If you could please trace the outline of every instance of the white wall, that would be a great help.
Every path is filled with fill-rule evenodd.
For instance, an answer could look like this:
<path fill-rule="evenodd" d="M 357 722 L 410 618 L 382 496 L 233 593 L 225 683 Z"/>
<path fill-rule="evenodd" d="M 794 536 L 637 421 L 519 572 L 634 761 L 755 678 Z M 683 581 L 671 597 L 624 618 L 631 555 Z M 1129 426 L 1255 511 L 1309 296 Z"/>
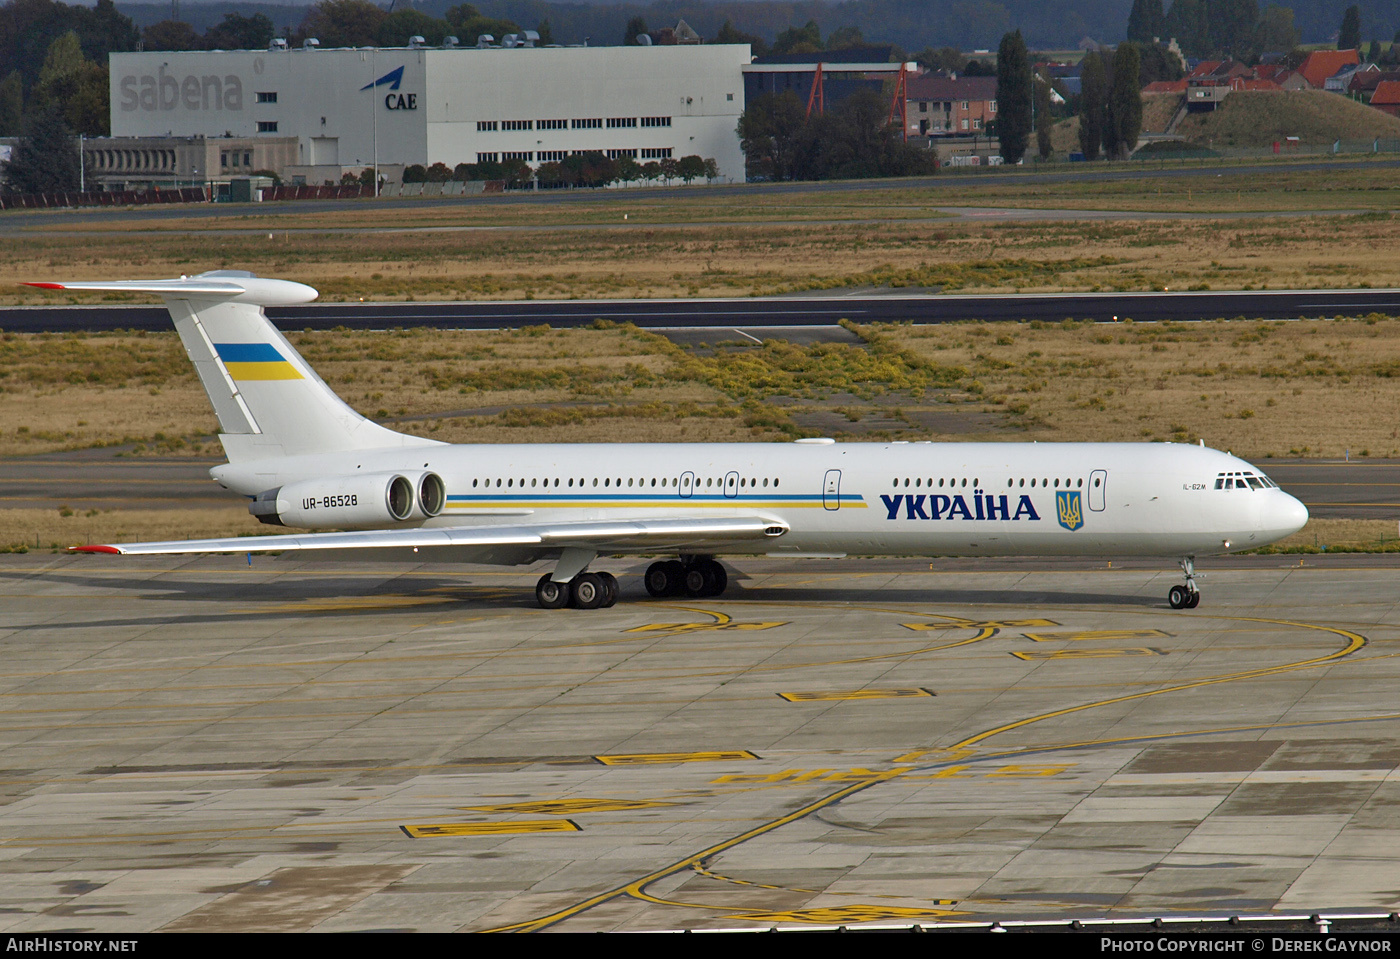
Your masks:
<path fill-rule="evenodd" d="M 744 104 L 741 66 L 751 61 L 748 45 L 679 46 L 429 51 L 428 154 L 450 166 L 460 162 L 475 162 L 479 153 L 671 148 L 675 159 L 692 153 L 717 160 L 722 175 L 743 182 L 744 166 L 736 129 Z M 607 118 L 671 117 L 671 127 L 606 127 Z M 510 131 L 499 130 L 499 120 L 531 120 L 537 129 Z M 571 120 L 566 130 L 538 130 L 540 119 Z M 604 119 L 602 129 L 573 129 L 573 119 Z M 477 121 L 498 121 L 497 131 L 477 131 Z"/>
<path fill-rule="evenodd" d="M 692 153 L 716 159 L 724 176 L 743 181 L 743 160 L 735 128 L 744 106 L 741 67 L 751 59 L 748 45 L 503 49 L 361 49 L 134 53 L 110 55 L 112 136 L 298 136 L 301 163 L 323 162 L 332 155 L 340 165 L 352 168 L 373 163 L 376 153 L 380 163 L 474 162 L 482 152 L 671 147 L 676 158 Z M 477 121 L 624 117 L 671 116 L 671 127 L 526 131 L 478 132 Z M 258 93 L 276 93 L 276 103 L 258 102 Z M 277 131 L 259 130 L 258 123 L 277 123 Z"/>

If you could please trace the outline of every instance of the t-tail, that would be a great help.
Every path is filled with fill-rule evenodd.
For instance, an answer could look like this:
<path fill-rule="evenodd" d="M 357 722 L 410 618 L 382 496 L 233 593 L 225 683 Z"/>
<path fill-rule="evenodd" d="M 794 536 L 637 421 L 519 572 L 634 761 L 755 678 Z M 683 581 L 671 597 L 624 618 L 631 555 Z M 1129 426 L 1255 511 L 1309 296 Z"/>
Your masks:
<path fill-rule="evenodd" d="M 296 282 L 260 278 L 244 271 L 216 271 L 179 279 L 105 282 L 33 283 L 27 285 L 48 289 L 159 294 L 162 298 L 219 420 L 222 443 L 230 463 L 327 452 L 441 445 L 434 441 L 395 432 L 372 422 L 341 401 L 266 316 L 263 307 L 295 305 L 312 301 L 319 295 L 313 288 Z"/>

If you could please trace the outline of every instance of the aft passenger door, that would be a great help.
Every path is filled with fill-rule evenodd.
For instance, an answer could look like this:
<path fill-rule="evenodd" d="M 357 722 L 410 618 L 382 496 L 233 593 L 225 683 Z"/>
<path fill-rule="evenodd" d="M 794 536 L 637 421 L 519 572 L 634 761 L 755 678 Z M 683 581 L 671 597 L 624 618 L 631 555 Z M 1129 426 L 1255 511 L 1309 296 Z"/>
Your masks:
<path fill-rule="evenodd" d="M 724 496 L 727 498 L 737 498 L 739 486 L 738 487 L 739 475 L 737 471 L 731 471 L 726 475 L 724 487 Z"/>
<path fill-rule="evenodd" d="M 680 476 L 679 494 L 681 498 L 687 498 L 691 497 L 695 483 L 695 477 L 693 472 L 686 471 Z"/>
<path fill-rule="evenodd" d="M 839 509 L 840 503 L 840 488 L 841 470 L 828 470 L 825 475 L 823 490 L 823 507 L 829 511 L 835 511 Z"/>
<path fill-rule="evenodd" d="M 1093 511 L 1103 511 L 1105 507 L 1106 481 L 1107 473 L 1103 470 L 1096 470 L 1091 473 L 1088 494 L 1088 508 Z"/>

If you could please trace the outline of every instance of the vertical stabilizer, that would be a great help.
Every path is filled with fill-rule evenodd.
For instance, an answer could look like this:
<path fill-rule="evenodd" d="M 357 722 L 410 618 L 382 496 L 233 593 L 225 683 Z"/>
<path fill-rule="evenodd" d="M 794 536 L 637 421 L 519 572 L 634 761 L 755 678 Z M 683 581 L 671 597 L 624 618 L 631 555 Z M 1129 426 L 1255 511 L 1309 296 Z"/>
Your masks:
<path fill-rule="evenodd" d="M 385 429 L 353 410 L 332 391 L 266 317 L 263 307 L 308 302 L 317 296 L 315 289 L 288 281 L 262 279 L 242 272 L 222 271 L 176 280 L 99 283 L 31 284 L 43 288 L 157 293 L 163 298 L 183 344 L 219 420 L 222 441 L 230 463 L 314 453 L 442 444 Z"/>

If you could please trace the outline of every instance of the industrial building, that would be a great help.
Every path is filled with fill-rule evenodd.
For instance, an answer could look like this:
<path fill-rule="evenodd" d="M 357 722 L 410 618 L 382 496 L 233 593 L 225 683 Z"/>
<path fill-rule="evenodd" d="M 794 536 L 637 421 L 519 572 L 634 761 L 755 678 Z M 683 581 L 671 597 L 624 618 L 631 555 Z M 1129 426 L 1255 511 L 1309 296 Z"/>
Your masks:
<path fill-rule="evenodd" d="M 715 159 L 722 179 L 743 182 L 745 162 L 735 130 L 744 107 L 743 69 L 751 60 L 748 44 L 600 47 L 477 46 L 319 49 L 312 43 L 290 49 L 276 41 L 269 50 L 117 53 L 110 55 L 111 137 L 89 143 L 88 151 L 102 151 L 101 179 L 162 183 L 167 169 L 171 180 L 222 179 L 247 175 L 250 169 L 273 169 L 287 180 L 318 184 L 376 164 L 383 171 L 401 171 L 404 165 L 520 159 L 534 166 L 580 152 L 602 152 L 612 158 L 630 157 L 640 162 L 693 155 Z"/>

